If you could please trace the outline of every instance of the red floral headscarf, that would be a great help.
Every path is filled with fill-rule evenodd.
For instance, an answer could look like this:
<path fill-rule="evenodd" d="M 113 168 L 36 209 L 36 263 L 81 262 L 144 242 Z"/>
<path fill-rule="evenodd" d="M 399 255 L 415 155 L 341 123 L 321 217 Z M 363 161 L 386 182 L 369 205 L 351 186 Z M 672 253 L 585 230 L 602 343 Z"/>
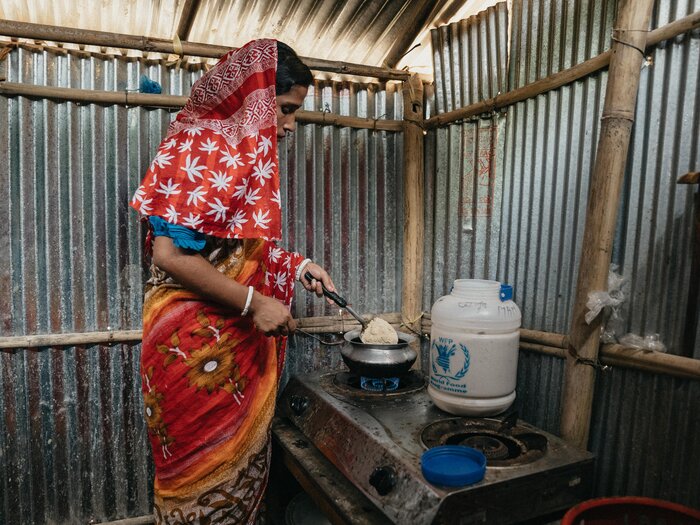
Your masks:
<path fill-rule="evenodd" d="M 266 39 L 252 41 L 241 48 L 228 53 L 193 85 L 189 100 L 171 124 L 146 175 L 131 201 L 131 206 L 144 215 L 156 215 L 176 224 L 213 236 L 225 238 L 259 238 L 278 241 L 281 237 L 281 208 L 276 129 L 276 81 L 277 45 L 275 40 Z"/>

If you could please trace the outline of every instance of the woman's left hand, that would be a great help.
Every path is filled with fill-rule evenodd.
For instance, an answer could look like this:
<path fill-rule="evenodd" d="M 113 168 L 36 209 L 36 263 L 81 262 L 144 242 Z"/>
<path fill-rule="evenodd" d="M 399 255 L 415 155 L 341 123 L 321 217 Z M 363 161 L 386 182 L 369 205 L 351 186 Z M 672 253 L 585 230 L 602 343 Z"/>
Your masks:
<path fill-rule="evenodd" d="M 304 269 L 301 279 L 302 284 L 306 290 L 316 293 L 317 296 L 322 297 L 323 295 L 323 289 L 320 282 L 322 282 L 328 290 L 335 292 L 336 290 L 333 282 L 330 276 L 324 268 L 313 262 L 309 262 Z M 305 276 L 306 273 L 310 273 L 315 278 L 311 281 L 307 280 Z M 328 300 L 329 304 L 334 304 L 329 298 Z"/>

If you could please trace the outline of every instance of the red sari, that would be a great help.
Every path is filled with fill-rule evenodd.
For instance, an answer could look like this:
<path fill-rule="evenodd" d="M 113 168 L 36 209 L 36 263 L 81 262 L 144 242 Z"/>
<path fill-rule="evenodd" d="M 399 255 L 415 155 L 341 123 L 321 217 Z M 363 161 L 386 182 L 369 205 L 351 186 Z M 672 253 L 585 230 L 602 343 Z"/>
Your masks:
<path fill-rule="evenodd" d="M 154 500 L 156 522 L 162 524 L 254 523 L 267 482 L 270 453 L 270 429 L 280 373 L 283 363 L 286 338 L 267 337 L 256 329 L 250 317 L 242 317 L 179 286 L 154 266 L 144 301 L 141 367 L 145 411 L 155 467 Z M 286 252 L 271 241 L 280 237 L 279 177 L 277 163 L 274 81 L 276 62 L 276 41 L 255 41 L 227 55 L 194 85 L 189 102 L 173 123 L 131 205 L 144 214 L 159 216 L 171 223 L 207 234 L 207 246 L 202 254 L 225 276 L 291 306 L 296 269 L 303 259 L 299 254 Z"/>

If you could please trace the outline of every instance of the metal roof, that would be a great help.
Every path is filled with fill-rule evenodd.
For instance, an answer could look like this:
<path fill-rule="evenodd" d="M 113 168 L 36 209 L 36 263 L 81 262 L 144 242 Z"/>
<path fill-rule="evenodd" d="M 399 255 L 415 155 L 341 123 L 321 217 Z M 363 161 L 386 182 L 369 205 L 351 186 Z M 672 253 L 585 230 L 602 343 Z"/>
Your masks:
<path fill-rule="evenodd" d="M 401 67 L 408 66 L 413 71 L 432 75 L 429 33 L 431 28 L 463 18 L 494 4 L 496 0 L 171 0 L 113 0 L 109 1 L 65 0 L 4 0 L 0 5 L 0 19 L 82 29 L 169 39 L 179 33 L 179 39 L 187 41 L 238 47 L 253 39 L 262 37 L 275 38 L 289 44 L 302 56 L 377 66 Z M 417 44 L 421 45 L 409 53 L 402 59 L 403 55 Z"/>

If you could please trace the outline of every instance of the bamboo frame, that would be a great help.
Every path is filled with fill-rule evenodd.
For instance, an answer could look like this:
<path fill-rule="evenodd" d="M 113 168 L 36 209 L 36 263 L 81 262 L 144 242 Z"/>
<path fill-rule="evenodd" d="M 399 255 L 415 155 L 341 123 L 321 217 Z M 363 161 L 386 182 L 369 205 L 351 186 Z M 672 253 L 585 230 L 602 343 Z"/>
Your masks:
<path fill-rule="evenodd" d="M 585 320 L 588 296 L 591 292 L 606 289 L 615 229 L 631 131 L 633 122 L 643 57 L 639 50 L 646 48 L 646 31 L 649 26 L 654 0 L 622 0 L 619 5 L 615 24 L 617 35 L 613 36 L 612 52 L 595 161 L 591 177 L 584 234 L 569 339 L 569 354 L 567 358 L 562 397 L 561 436 L 582 448 L 586 448 L 589 436 L 595 377 L 595 369 L 588 363 L 598 361 L 602 316 L 598 316 L 590 325 Z"/>
<path fill-rule="evenodd" d="M 0 82 L 0 95 L 33 97 L 88 104 L 92 103 L 97 104 L 136 106 L 177 109 L 183 107 L 189 98 L 185 96 L 136 93 L 125 91 L 105 91 L 43 86 L 8 82 Z M 367 129 L 377 131 L 404 131 L 404 121 L 381 119 L 372 119 L 339 115 L 333 113 L 299 110 L 295 113 L 297 122 L 325 125 L 341 126 L 359 129 Z"/>
<path fill-rule="evenodd" d="M 437 115 L 426 120 L 424 124 L 425 129 L 430 129 L 461 120 L 492 112 L 531 98 L 568 84 L 594 73 L 610 65 L 612 50 L 607 50 L 599 55 L 574 66 L 519 88 L 486 100 L 481 101 L 455 110 Z M 697 12 L 649 32 L 646 44 L 646 50 L 659 43 L 700 27 L 700 12 Z"/>
<path fill-rule="evenodd" d="M 153 38 L 142 36 L 104 32 L 4 20 L 0 20 L 0 35 L 12 37 L 106 47 L 131 49 L 168 54 L 178 54 L 180 51 L 172 40 Z M 345 62 L 306 57 L 299 57 L 310 69 L 353 76 L 370 77 L 386 80 L 407 80 L 411 74 L 405 71 Z M 201 43 L 181 42 L 181 51 L 183 55 L 217 59 L 234 48 Z"/>
<path fill-rule="evenodd" d="M 403 255 L 402 305 L 402 318 L 412 332 L 420 330 L 422 313 L 422 293 L 424 249 L 424 181 L 423 166 L 424 136 L 421 128 L 416 122 L 424 119 L 423 104 L 423 85 L 418 75 L 413 75 L 410 80 L 403 85 L 404 136 L 403 144 L 404 162 L 403 194 L 404 200 Z M 419 351 L 419 342 L 415 341 L 415 349 Z"/>
<path fill-rule="evenodd" d="M 675 355 L 644 351 L 617 344 L 601 346 L 600 360 L 601 364 L 688 379 L 700 380 L 700 360 Z M 44 348 L 128 344 L 140 344 L 142 335 L 142 330 L 116 330 L 112 331 L 0 337 L 0 351 L 8 351 L 32 348 Z M 566 359 L 567 335 L 524 329 L 520 329 L 520 350 Z M 337 316 L 313 317 L 298 319 L 298 327 L 311 334 L 338 334 L 359 328 L 359 323 L 352 317 L 346 314 L 341 317 Z M 402 314 L 398 312 L 378 314 L 397 329 L 406 330 L 401 321 Z M 430 318 L 428 314 L 422 319 L 421 330 L 422 335 L 429 335 L 431 328 Z"/>

